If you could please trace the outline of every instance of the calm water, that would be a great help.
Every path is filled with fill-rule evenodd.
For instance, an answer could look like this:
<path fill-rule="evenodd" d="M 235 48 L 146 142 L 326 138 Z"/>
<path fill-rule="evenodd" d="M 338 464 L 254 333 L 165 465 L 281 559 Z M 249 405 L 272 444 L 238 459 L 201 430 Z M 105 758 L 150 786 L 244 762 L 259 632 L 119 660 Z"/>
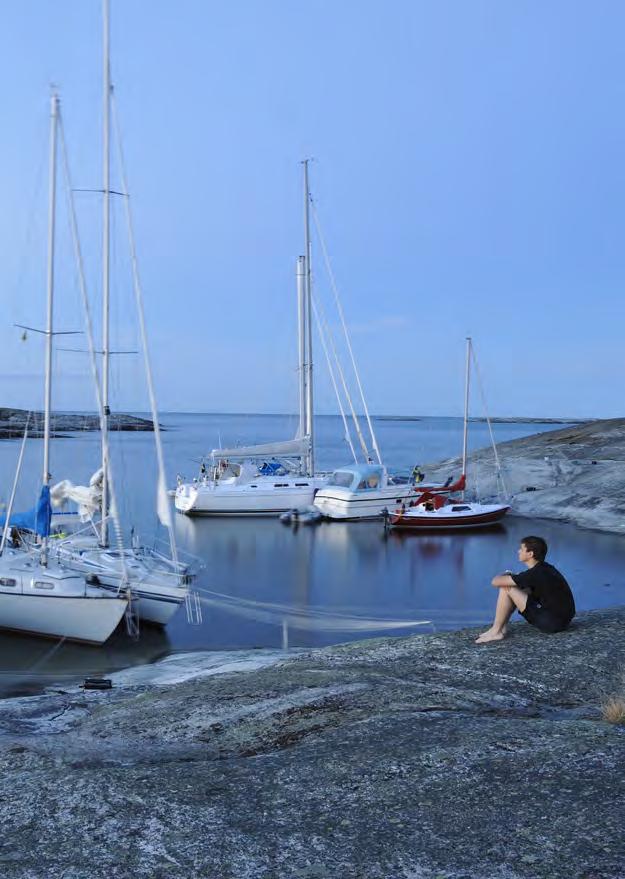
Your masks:
<path fill-rule="evenodd" d="M 550 546 L 550 558 L 569 578 L 580 609 L 607 607 L 625 601 L 625 539 L 551 522 L 512 518 L 493 531 L 439 535 L 385 535 L 381 523 L 326 523 L 293 531 L 274 519 L 175 519 L 180 548 L 203 561 L 196 587 L 204 601 L 204 620 L 200 626 L 189 626 L 182 610 L 164 632 L 146 628 L 136 643 L 120 631 L 102 649 L 62 644 L 0 633 L 0 692 L 28 692 L 46 684 L 153 660 L 173 651 L 204 649 L 212 650 L 269 647 L 324 645 L 372 635 L 454 628 L 485 623 L 491 617 L 496 591 L 488 584 L 493 574 L 507 568 L 517 569 L 516 550 L 519 539 L 530 532 L 544 535 Z M 295 419 L 277 416 L 163 415 L 165 450 L 171 485 L 179 472 L 191 477 L 197 470 L 194 460 L 219 443 L 260 442 L 294 435 Z M 155 466 L 151 434 L 127 434 L 114 438 L 114 463 L 124 521 L 135 523 L 146 543 L 157 536 L 154 502 Z M 462 426 L 460 419 L 426 418 L 419 421 L 375 421 L 379 444 L 390 468 L 399 470 L 459 453 Z M 98 437 L 93 433 L 54 441 L 52 465 L 54 479 L 86 480 L 98 464 Z M 348 460 L 339 418 L 328 416 L 317 419 L 318 467 L 327 468 Z M 20 504 L 30 504 L 38 491 L 42 443 L 30 441 L 20 488 Z M 0 442 L 0 477 L 7 496 L 19 447 L 16 442 Z M 548 428 L 543 425 L 494 425 L 500 442 Z M 472 448 L 488 444 L 486 425 L 475 424 L 470 431 Z M 399 624 L 426 620 L 427 626 L 403 629 Z"/>

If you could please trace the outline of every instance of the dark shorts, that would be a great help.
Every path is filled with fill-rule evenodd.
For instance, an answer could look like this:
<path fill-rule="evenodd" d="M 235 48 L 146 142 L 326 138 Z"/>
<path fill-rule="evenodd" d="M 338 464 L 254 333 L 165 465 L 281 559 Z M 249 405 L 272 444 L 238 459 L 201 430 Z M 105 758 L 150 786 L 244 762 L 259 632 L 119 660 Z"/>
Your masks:
<path fill-rule="evenodd" d="M 565 621 L 558 617 L 542 606 L 533 598 L 529 596 L 527 602 L 526 609 L 520 613 L 529 623 L 545 633 L 553 633 L 562 631 L 568 627 L 570 621 Z"/>

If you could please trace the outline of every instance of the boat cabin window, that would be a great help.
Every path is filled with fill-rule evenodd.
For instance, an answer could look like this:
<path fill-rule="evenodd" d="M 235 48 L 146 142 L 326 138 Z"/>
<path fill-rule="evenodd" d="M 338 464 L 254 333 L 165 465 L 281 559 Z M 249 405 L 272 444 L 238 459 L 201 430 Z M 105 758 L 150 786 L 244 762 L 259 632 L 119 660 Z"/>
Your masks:
<path fill-rule="evenodd" d="M 43 589 L 50 590 L 55 589 L 54 584 L 48 581 L 34 581 L 34 587 L 39 589 Z"/>
<path fill-rule="evenodd" d="M 339 487 L 349 488 L 351 485 L 354 477 L 352 472 L 345 471 L 335 471 L 329 481 L 328 485 Z"/>
<path fill-rule="evenodd" d="M 456 505 L 452 506 L 452 512 L 470 511 L 470 506 L 464 505 Z"/>
<path fill-rule="evenodd" d="M 376 474 L 372 474 L 369 476 L 361 480 L 358 486 L 358 490 L 373 490 L 379 488 L 379 476 Z"/>
<path fill-rule="evenodd" d="M 15 587 L 16 585 L 16 579 L 2 577 L 1 579 L 0 577 L 0 587 Z"/>
<path fill-rule="evenodd" d="M 275 482 L 274 487 L 278 488 L 285 487 L 289 487 L 289 484 L 287 483 L 276 483 Z"/>
<path fill-rule="evenodd" d="M 295 485 L 297 487 L 308 487 L 309 485 L 309 483 L 305 482 L 296 482 Z"/>

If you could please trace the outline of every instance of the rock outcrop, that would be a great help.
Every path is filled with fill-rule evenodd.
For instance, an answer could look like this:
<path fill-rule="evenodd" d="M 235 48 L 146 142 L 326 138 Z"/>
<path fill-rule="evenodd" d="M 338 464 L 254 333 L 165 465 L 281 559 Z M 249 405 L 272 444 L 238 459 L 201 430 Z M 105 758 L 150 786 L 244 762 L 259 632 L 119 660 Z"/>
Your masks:
<path fill-rule="evenodd" d="M 0 702 L 0 755 L 1 875 L 7 879 L 165 879 L 494 879 L 622 879 L 625 868 L 623 769 L 625 761 L 625 729 L 601 721 L 601 698 L 623 687 L 625 609 L 583 614 L 568 631 L 546 637 L 522 622 L 513 625 L 507 641 L 480 647 L 473 643 L 476 631 L 377 640 L 315 651 L 252 671 L 201 677 L 159 687 L 136 683 L 124 672 L 112 691 L 59 693 Z"/>
<path fill-rule="evenodd" d="M 18 438 L 23 436 L 27 418 L 29 426 L 29 436 L 34 437 L 42 437 L 44 428 L 44 416 L 42 412 L 33 412 L 29 414 L 27 410 L 7 408 L 0 408 L 0 439 Z M 72 432 L 83 431 L 93 431 L 101 429 L 98 416 L 91 414 L 53 413 L 51 421 L 52 435 L 58 437 Z M 109 416 L 109 430 L 114 431 L 153 431 L 153 424 L 151 420 L 127 414 L 120 414 L 114 413 Z"/>
<path fill-rule="evenodd" d="M 499 444 L 497 448 L 501 463 L 506 488 L 512 497 L 512 511 L 520 515 L 568 521 L 580 526 L 610 532 L 625 533 L 625 419 L 600 420 L 538 434 Z M 482 498 L 496 496 L 499 490 L 492 448 L 485 448 L 471 454 L 468 466 L 469 488 L 477 491 Z M 462 468 L 460 458 L 453 458 L 425 468 L 428 480 L 444 480 L 452 473 L 457 476 Z"/>

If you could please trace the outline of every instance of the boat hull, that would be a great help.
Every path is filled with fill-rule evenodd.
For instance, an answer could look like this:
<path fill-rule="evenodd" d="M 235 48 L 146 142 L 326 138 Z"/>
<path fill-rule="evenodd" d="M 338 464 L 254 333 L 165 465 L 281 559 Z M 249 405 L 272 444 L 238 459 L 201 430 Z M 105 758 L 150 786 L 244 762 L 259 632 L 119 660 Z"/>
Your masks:
<path fill-rule="evenodd" d="M 187 584 L 183 585 L 183 577 L 172 572 L 162 573 L 145 565 L 128 550 L 126 559 L 125 572 L 127 576 L 127 585 L 131 592 L 135 611 L 142 622 L 165 627 L 185 600 L 188 593 Z M 123 572 L 118 553 L 89 547 L 90 540 L 84 540 L 82 545 L 76 540 L 73 545 L 70 538 L 58 551 L 59 559 L 69 568 L 86 576 L 95 577 L 98 587 L 112 595 L 117 594 L 122 586 Z"/>
<path fill-rule="evenodd" d="M 182 588 L 173 587 L 167 590 L 159 587 L 157 592 L 153 591 L 148 582 L 139 585 L 131 581 L 130 586 L 133 599 L 133 607 L 136 611 L 138 617 L 141 622 L 163 627 L 167 625 L 185 600 L 187 592 Z M 119 590 L 120 581 L 112 577 L 98 575 L 99 587 L 113 594 Z"/>
<path fill-rule="evenodd" d="M 0 595 L 0 628 L 51 638 L 60 638 L 97 645 L 102 644 L 108 639 L 121 621 L 127 608 L 127 599 L 119 597 L 67 597 L 51 595 L 8 594 L 3 591 Z"/>
<path fill-rule="evenodd" d="M 410 510 L 399 514 L 391 514 L 389 518 L 389 526 L 395 529 L 416 530 L 450 530 L 471 529 L 491 525 L 501 521 L 509 511 L 510 506 L 494 505 L 486 509 L 479 511 L 462 512 L 445 514 L 442 510 L 416 513 Z"/>
<path fill-rule="evenodd" d="M 178 487 L 175 498 L 175 506 L 179 512 L 192 516 L 252 516 L 277 515 L 291 509 L 305 507 L 313 504 L 316 492 L 326 483 L 324 479 L 282 479 L 279 484 L 271 477 L 271 484 L 264 484 L 261 478 L 250 484 L 235 486 L 221 486 L 208 483 L 186 484 Z"/>
<path fill-rule="evenodd" d="M 379 518 L 385 509 L 392 509 L 398 504 L 404 503 L 410 498 L 415 496 L 415 487 L 411 484 L 390 486 L 379 490 L 369 492 L 363 491 L 358 492 L 332 487 L 325 488 L 316 495 L 314 505 L 326 518 L 335 519 L 350 520 Z"/>

